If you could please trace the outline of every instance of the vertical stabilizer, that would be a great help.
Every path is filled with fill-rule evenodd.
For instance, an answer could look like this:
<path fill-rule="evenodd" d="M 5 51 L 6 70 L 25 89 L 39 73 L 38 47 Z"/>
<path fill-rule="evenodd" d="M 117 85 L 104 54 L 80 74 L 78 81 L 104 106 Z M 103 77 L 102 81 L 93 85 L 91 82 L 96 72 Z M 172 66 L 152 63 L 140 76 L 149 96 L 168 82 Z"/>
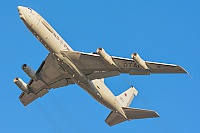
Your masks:
<path fill-rule="evenodd" d="M 129 107 L 129 106 L 131 103 L 134 97 L 135 96 L 139 93 L 138 92 L 134 87 L 132 87 L 130 88 L 124 92 L 117 96 L 116 97 L 117 101 L 119 102 L 122 107 Z"/>
<path fill-rule="evenodd" d="M 111 112 L 108 116 L 105 121 L 109 126 L 112 126 L 128 120 L 136 119 L 151 118 L 159 117 L 158 113 L 156 111 L 152 110 L 141 109 L 135 108 L 130 108 L 129 106 L 131 103 L 134 97 L 135 96 L 139 93 L 138 92 L 134 87 L 129 88 L 129 89 L 122 93 L 118 96 L 116 96 L 116 100 L 118 101 L 121 106 L 124 113 L 126 117 L 126 118 L 120 115 L 115 111 L 111 111 Z"/>

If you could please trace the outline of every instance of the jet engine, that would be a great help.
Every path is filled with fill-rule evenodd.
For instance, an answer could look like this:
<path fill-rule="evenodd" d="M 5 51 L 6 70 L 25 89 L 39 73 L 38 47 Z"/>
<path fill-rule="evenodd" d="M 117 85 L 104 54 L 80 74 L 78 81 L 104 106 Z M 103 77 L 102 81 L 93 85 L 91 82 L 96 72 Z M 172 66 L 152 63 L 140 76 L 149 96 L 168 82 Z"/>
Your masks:
<path fill-rule="evenodd" d="M 34 70 L 26 64 L 23 64 L 22 67 L 21 67 L 24 72 L 31 78 L 36 81 L 38 80 L 38 78 Z"/>
<path fill-rule="evenodd" d="M 133 60 L 137 62 L 139 65 L 140 66 L 145 70 L 149 70 L 148 66 L 147 66 L 145 61 L 136 53 L 133 53 L 131 56 Z"/>
<path fill-rule="evenodd" d="M 98 48 L 97 50 L 97 54 L 99 54 L 105 61 L 111 65 L 117 66 L 116 65 L 113 60 L 111 56 L 107 54 L 103 48 Z"/>
<path fill-rule="evenodd" d="M 23 91 L 28 94 L 29 93 L 30 93 L 29 87 L 27 85 L 23 80 L 19 78 L 16 78 L 13 80 L 16 85 Z"/>

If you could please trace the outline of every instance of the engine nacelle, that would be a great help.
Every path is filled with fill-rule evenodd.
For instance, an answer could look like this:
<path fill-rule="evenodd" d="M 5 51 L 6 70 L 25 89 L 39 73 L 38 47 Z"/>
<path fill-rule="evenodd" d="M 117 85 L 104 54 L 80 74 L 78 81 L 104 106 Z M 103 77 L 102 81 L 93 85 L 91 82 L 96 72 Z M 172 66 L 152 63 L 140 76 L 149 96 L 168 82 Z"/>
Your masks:
<path fill-rule="evenodd" d="M 97 50 L 97 54 L 99 54 L 105 61 L 111 65 L 117 66 L 116 65 L 113 60 L 111 56 L 107 54 L 103 48 L 98 48 Z"/>
<path fill-rule="evenodd" d="M 21 67 L 24 72 L 31 78 L 36 81 L 38 80 L 38 78 L 34 70 L 26 64 L 23 64 L 22 67 Z"/>
<path fill-rule="evenodd" d="M 13 80 L 16 85 L 23 91 L 28 94 L 30 93 L 29 87 L 27 85 L 23 80 L 19 78 L 16 78 Z"/>
<path fill-rule="evenodd" d="M 140 66 L 145 70 L 149 70 L 148 66 L 147 66 L 145 61 L 136 53 L 133 53 L 131 56 L 133 60 L 137 62 L 139 65 Z"/>

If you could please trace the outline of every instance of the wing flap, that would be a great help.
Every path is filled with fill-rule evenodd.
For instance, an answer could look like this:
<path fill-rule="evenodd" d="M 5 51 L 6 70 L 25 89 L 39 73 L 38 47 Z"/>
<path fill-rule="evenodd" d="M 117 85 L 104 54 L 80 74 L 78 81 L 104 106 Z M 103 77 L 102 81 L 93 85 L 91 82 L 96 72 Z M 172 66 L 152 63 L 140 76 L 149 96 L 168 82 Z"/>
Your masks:
<path fill-rule="evenodd" d="M 70 79 L 64 79 L 66 78 L 58 80 L 57 80 L 49 85 L 49 88 L 54 88 L 54 89 L 58 88 L 69 85 L 70 84 L 75 84 L 73 83 L 75 82 Z"/>
<path fill-rule="evenodd" d="M 87 77 L 89 80 L 100 79 L 110 77 L 119 75 L 121 73 L 118 71 L 96 71 L 92 73 L 87 75 Z"/>

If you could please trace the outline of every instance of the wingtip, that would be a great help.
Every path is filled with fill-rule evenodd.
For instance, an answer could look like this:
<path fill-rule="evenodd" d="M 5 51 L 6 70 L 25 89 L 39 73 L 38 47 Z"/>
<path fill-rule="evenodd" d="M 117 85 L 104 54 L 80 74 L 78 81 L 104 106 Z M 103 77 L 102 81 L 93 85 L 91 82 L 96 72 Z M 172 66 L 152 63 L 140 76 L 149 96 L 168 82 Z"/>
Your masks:
<path fill-rule="evenodd" d="M 160 117 L 160 116 L 155 110 L 156 117 Z"/>
<path fill-rule="evenodd" d="M 185 70 L 187 69 L 182 68 L 184 67 L 178 66 L 184 71 L 182 72 L 189 75 L 192 80 L 193 78 L 188 71 Z"/>

